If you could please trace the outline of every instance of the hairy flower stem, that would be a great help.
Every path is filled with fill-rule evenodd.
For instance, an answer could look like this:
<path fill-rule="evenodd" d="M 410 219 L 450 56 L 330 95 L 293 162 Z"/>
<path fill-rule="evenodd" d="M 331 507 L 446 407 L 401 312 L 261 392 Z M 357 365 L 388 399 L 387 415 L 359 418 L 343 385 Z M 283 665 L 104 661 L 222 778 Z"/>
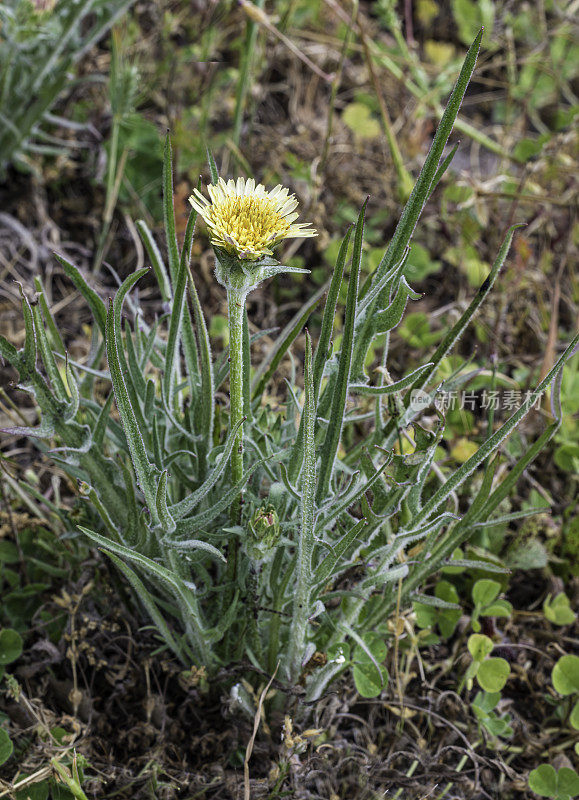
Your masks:
<path fill-rule="evenodd" d="M 247 291 L 234 288 L 230 285 L 227 289 L 228 307 L 230 362 L 230 427 L 235 428 L 243 419 L 244 402 L 243 383 L 243 324 Z M 227 587 L 223 595 L 224 612 L 231 601 L 237 580 L 239 539 L 234 533 L 230 540 L 227 556 L 226 582 Z M 231 454 L 231 475 L 234 486 L 243 479 L 243 431 L 240 425 Z M 239 525 L 241 521 L 241 510 L 242 498 L 240 494 L 233 502 L 230 508 L 230 520 L 233 525 Z"/>
<path fill-rule="evenodd" d="M 316 481 L 315 445 L 314 437 L 316 412 L 314 395 L 311 340 L 307 333 L 306 342 L 305 375 L 304 430 L 304 456 L 301 489 L 302 493 L 301 526 L 298 545 L 293 612 L 288 645 L 287 674 L 290 681 L 295 684 L 300 677 L 306 644 L 308 624 L 310 613 L 310 604 L 312 569 L 312 558 L 314 547 L 314 500 Z"/>
<path fill-rule="evenodd" d="M 230 363 L 230 428 L 236 428 L 243 419 L 244 402 L 243 397 L 243 323 L 246 295 L 244 291 L 229 287 L 227 292 L 228 304 Z M 243 477 L 243 429 L 240 425 L 231 455 L 231 461 L 232 481 L 234 485 L 240 482 Z M 239 524 L 241 517 L 241 495 L 232 502 L 230 514 L 232 523 Z"/>

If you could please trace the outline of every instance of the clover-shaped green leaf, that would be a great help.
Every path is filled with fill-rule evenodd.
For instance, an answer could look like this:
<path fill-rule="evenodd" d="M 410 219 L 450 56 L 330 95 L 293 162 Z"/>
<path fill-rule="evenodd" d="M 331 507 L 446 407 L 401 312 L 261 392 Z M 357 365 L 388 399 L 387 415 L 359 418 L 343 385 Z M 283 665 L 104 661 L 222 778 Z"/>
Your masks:
<path fill-rule="evenodd" d="M 18 659 L 22 652 L 23 647 L 22 643 L 22 639 L 19 633 L 12 629 L 2 629 L 0 632 L 0 665 L 6 665 Z"/>
<path fill-rule="evenodd" d="M 413 606 L 416 614 L 416 621 L 419 628 L 432 628 L 437 624 L 441 634 L 445 638 L 449 638 L 453 634 L 462 612 L 460 608 L 449 608 L 442 606 L 431 606 L 418 602 L 414 602 Z M 435 597 L 447 603 L 458 604 L 459 598 L 456 588 L 453 584 L 445 580 L 440 580 L 437 584 L 435 590 Z"/>
<path fill-rule="evenodd" d="M 4 729 L 0 728 L 0 765 L 4 764 L 12 754 L 13 750 L 13 744 L 8 734 Z"/>
<path fill-rule="evenodd" d="M 386 657 L 387 651 L 386 645 L 379 635 L 370 632 L 363 637 L 364 647 L 358 644 L 354 650 L 353 657 L 353 676 L 357 690 L 365 698 L 377 697 L 387 685 L 389 677 L 387 669 L 382 663 Z"/>
<path fill-rule="evenodd" d="M 378 670 L 375 665 L 370 662 L 363 664 L 356 664 L 353 668 L 353 673 L 356 689 L 362 697 L 369 698 L 373 698 L 379 696 L 382 690 L 387 686 L 389 677 L 386 668 L 382 666 Z"/>
<path fill-rule="evenodd" d="M 555 665 L 552 671 L 552 680 L 555 690 L 560 694 L 564 696 L 579 692 L 579 656 L 573 655 L 563 655 Z"/>
<path fill-rule="evenodd" d="M 493 693 L 499 692 L 504 686 L 510 673 L 510 667 L 507 661 L 502 658 L 488 658 L 481 663 L 477 672 L 476 677 L 479 684 L 485 691 Z"/>
<path fill-rule="evenodd" d="M 476 661 L 483 661 L 491 652 L 494 646 L 492 640 L 488 637 L 482 634 L 477 633 L 470 636 L 467 643 L 468 649 L 472 657 Z"/>
<path fill-rule="evenodd" d="M 565 625 L 572 624 L 577 617 L 570 607 L 570 599 L 563 593 L 559 593 L 552 601 L 550 593 L 545 600 L 543 606 L 543 611 L 547 619 L 554 624 L 559 625 Z"/>
<path fill-rule="evenodd" d="M 543 764 L 530 772 L 529 777 L 529 786 L 533 792 L 543 797 L 549 797 L 555 800 L 567 800 L 579 794 L 579 777 L 572 768 L 563 767 L 557 771 L 550 764 Z"/>
<path fill-rule="evenodd" d="M 475 607 L 473 611 L 471 622 L 473 630 L 480 631 L 480 624 L 477 618 L 481 616 L 510 617 L 512 610 L 512 606 L 508 601 L 501 599 L 497 599 L 501 589 L 501 585 L 496 581 L 489 579 L 479 579 L 474 585 L 472 591 L 472 597 Z"/>
<path fill-rule="evenodd" d="M 475 633 L 470 636 L 467 643 L 468 649 L 473 659 L 467 670 L 465 678 L 471 686 L 472 679 L 476 676 L 478 683 L 485 691 L 493 693 L 499 692 L 503 688 L 510 673 L 510 666 L 504 658 L 488 658 L 494 647 L 492 640 L 487 636 Z"/>

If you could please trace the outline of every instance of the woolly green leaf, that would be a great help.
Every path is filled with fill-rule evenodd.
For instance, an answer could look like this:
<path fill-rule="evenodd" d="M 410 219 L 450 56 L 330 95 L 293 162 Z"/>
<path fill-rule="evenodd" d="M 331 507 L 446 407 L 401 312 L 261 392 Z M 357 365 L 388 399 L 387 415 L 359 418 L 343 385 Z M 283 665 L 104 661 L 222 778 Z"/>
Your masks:
<path fill-rule="evenodd" d="M 431 363 L 427 363 L 413 371 L 403 378 L 393 383 L 382 386 L 371 386 L 364 384 L 351 384 L 349 388 L 352 393 L 364 395 L 390 395 L 402 390 L 410 385 L 428 371 L 431 367 Z"/>
<path fill-rule="evenodd" d="M 167 245 L 169 269 L 169 274 L 173 284 L 176 282 L 179 269 L 179 256 L 176 233 L 173 193 L 172 154 L 170 133 L 167 132 L 165 139 L 163 158 L 163 210 L 165 233 L 167 241 Z"/>
<path fill-rule="evenodd" d="M 363 590 L 384 585 L 391 582 L 405 578 L 408 575 L 409 569 L 407 564 L 401 564 L 401 565 L 387 569 L 387 568 L 378 569 L 367 578 L 361 582 L 360 587 Z"/>
<path fill-rule="evenodd" d="M 482 28 L 468 51 L 460 73 L 436 132 L 429 152 L 413 190 L 402 214 L 386 253 L 376 272 L 377 280 L 396 263 L 400 261 L 403 253 L 411 237 L 421 212 L 430 193 L 433 182 L 439 171 L 438 166 L 460 108 L 465 93 L 474 69 L 483 33 Z"/>
<path fill-rule="evenodd" d="M 336 309 L 339 293 L 342 283 L 349 243 L 353 227 L 350 225 L 342 241 L 326 299 L 319 338 L 314 361 L 314 395 L 317 402 L 325 365 L 328 356 L 334 325 Z"/>
<path fill-rule="evenodd" d="M 316 472 L 315 433 L 316 408 L 313 379 L 312 348 L 310 335 L 306 331 L 305 377 L 304 426 L 304 449 L 301 485 L 301 523 L 299 536 L 296 569 L 296 583 L 288 645 L 287 666 L 288 676 L 293 683 L 298 679 L 305 650 L 307 626 L 310 615 L 310 596 L 312 581 L 312 559 L 315 545 L 314 526 Z"/>
<path fill-rule="evenodd" d="M 363 484 L 353 486 L 350 491 L 346 492 L 343 497 L 333 499 L 328 510 L 323 506 L 319 511 L 316 524 L 317 532 L 329 527 L 335 520 L 340 518 L 349 508 L 359 502 L 366 492 L 374 488 L 376 484 L 391 461 L 388 458 L 385 463 L 377 470 L 375 470 L 372 476 Z"/>
<path fill-rule="evenodd" d="M 174 571 L 166 568 L 138 552 L 111 541 L 91 530 L 79 526 L 80 530 L 107 552 L 111 552 L 134 563 L 172 589 L 183 606 L 182 611 L 192 642 L 196 648 L 198 656 L 204 664 L 210 665 L 213 660 L 199 615 L 196 599 L 191 591 Z"/>
<path fill-rule="evenodd" d="M 94 318 L 103 336 L 105 335 L 106 321 L 107 314 L 105 304 L 95 291 L 90 287 L 81 273 L 75 266 L 62 256 L 55 253 L 56 258 L 62 266 L 65 273 L 73 283 L 89 305 Z"/>
<path fill-rule="evenodd" d="M 343 277 L 344 270 L 352 228 L 349 227 L 342 241 L 330 284 L 323 313 L 322 324 L 314 361 L 314 396 L 317 404 L 325 366 L 331 352 L 331 338 L 334 326 L 336 308 Z M 296 481 L 302 465 L 303 451 L 304 420 L 302 416 L 288 467 L 288 476 L 292 481 Z"/>
<path fill-rule="evenodd" d="M 170 512 L 175 519 L 180 519 L 197 506 L 215 485 L 229 463 L 230 456 L 235 443 L 237 433 L 244 419 L 240 423 L 229 431 L 218 460 L 214 468 L 204 483 L 192 493 L 171 507 Z"/>
<path fill-rule="evenodd" d="M 497 526 L 502 526 L 516 520 L 536 515 L 536 514 L 545 512 L 546 507 L 543 506 L 512 513 L 473 524 L 472 528 L 487 528 Z"/>
<path fill-rule="evenodd" d="M 453 559 L 445 562 L 445 566 L 452 567 L 460 567 L 475 570 L 484 570 L 488 572 L 506 574 L 510 574 L 511 570 L 508 568 L 491 562 L 469 559 Z"/>
<path fill-rule="evenodd" d="M 18 370 L 18 366 L 21 362 L 18 351 L 4 336 L 0 334 L 0 355 L 5 359 Z"/>
<path fill-rule="evenodd" d="M 376 332 L 381 333 L 388 331 L 396 327 L 402 318 L 409 298 L 415 300 L 421 299 L 422 295 L 414 291 L 408 284 L 405 278 L 402 277 L 396 294 L 390 305 L 386 309 L 379 312 L 374 316 L 373 326 Z"/>
<path fill-rule="evenodd" d="M 321 465 L 316 498 L 319 504 L 320 500 L 327 496 L 334 469 L 334 465 L 341 437 L 346 406 L 351 367 L 358 292 L 358 284 L 361 262 L 361 257 L 365 214 L 368 200 L 366 200 L 360 212 L 355 231 L 352 260 L 346 305 L 343 335 L 337 376 L 331 405 L 330 420 L 321 451 Z"/>
<path fill-rule="evenodd" d="M 220 515 L 219 514 L 239 496 L 243 489 L 254 473 L 265 461 L 261 460 L 254 464 L 247 470 L 242 479 L 231 489 L 221 496 L 212 504 L 210 508 L 192 517 L 182 519 L 177 522 L 177 526 L 175 534 L 177 537 L 187 535 L 205 527 Z"/>
<path fill-rule="evenodd" d="M 34 280 L 35 288 L 37 292 L 37 297 L 44 320 L 48 328 L 49 336 L 52 340 L 52 348 L 62 355 L 65 353 L 65 347 L 52 315 L 46 301 L 43 288 L 42 283 L 39 277 L 35 275 Z"/>
<path fill-rule="evenodd" d="M 164 583 L 174 588 L 179 592 L 184 590 L 188 591 L 179 576 L 175 573 L 144 555 L 136 551 L 116 543 L 89 529 L 79 526 L 80 530 L 107 552 L 109 551 L 142 567 L 145 571 L 159 579 Z"/>
<path fill-rule="evenodd" d="M 215 547 L 209 543 L 201 540 L 195 539 L 180 540 L 178 541 L 168 539 L 167 541 L 173 549 L 179 552 L 186 552 L 194 550 L 199 550 L 204 551 L 221 561 L 225 563 L 227 561 L 223 554 Z"/>
<path fill-rule="evenodd" d="M 172 533 L 176 527 L 175 521 L 169 510 L 167 502 L 167 486 L 168 472 L 166 469 L 160 474 L 156 495 L 156 506 L 158 519 L 163 530 L 167 533 Z"/>
<path fill-rule="evenodd" d="M 450 165 L 458 149 L 460 142 L 457 142 L 447 156 L 442 160 L 432 181 L 429 193 L 429 198 L 431 196 Z"/>
<path fill-rule="evenodd" d="M 156 488 L 154 478 L 155 469 L 149 460 L 133 406 L 130 399 L 120 362 L 119 350 L 123 347 L 117 320 L 120 316 L 124 295 L 147 270 L 143 269 L 128 277 L 115 297 L 116 309 L 111 302 L 107 318 L 106 335 L 107 357 L 117 406 L 138 480 L 145 495 L 146 501 L 151 513 L 156 515 Z"/>
<path fill-rule="evenodd" d="M 189 380 L 189 386 L 191 398 L 195 397 L 199 371 L 199 357 L 192 318 L 189 308 L 185 300 L 181 332 L 186 369 Z M 197 212 L 192 208 L 188 218 L 181 254 L 180 269 L 184 266 L 187 272 L 187 285 L 191 279 L 191 272 L 190 267 L 192 248 Z"/>
<path fill-rule="evenodd" d="M 380 284 L 386 274 L 392 270 L 393 266 L 400 263 L 408 246 L 419 217 L 429 197 L 439 170 L 438 166 L 475 66 L 483 31 L 481 30 L 468 51 L 456 84 L 450 97 L 434 137 L 430 150 L 385 254 L 372 278 L 372 287 Z M 367 349 L 370 345 L 373 337 L 373 307 L 365 317 L 361 330 L 357 335 L 358 342 L 356 360 L 356 369 L 363 362 Z M 383 289 L 376 301 L 381 305 L 387 300 L 387 289 Z"/>
<path fill-rule="evenodd" d="M 59 400 L 66 401 L 68 398 L 62 377 L 58 369 L 54 355 L 47 336 L 42 317 L 39 304 L 35 302 L 32 306 L 32 311 L 38 347 L 43 365 L 45 369 L 52 387 Z"/>
<path fill-rule="evenodd" d="M 219 175 L 214 158 L 209 148 L 207 146 L 206 151 L 207 159 L 212 183 L 217 184 L 219 177 Z"/>
<path fill-rule="evenodd" d="M 78 410 L 80 402 L 80 394 L 77 382 L 73 373 L 67 357 L 65 364 L 65 369 L 68 387 L 70 392 L 70 400 L 63 415 L 64 420 L 67 421 L 74 419 Z"/>
<path fill-rule="evenodd" d="M 161 293 L 164 302 L 168 302 L 171 298 L 172 294 L 171 286 L 167 271 L 159 249 L 148 226 L 144 220 L 137 220 L 136 226 L 151 262 Z"/>
<path fill-rule="evenodd" d="M 145 607 L 148 613 L 165 642 L 171 651 L 184 663 L 186 663 L 186 658 L 182 647 L 177 643 L 157 605 L 139 577 L 125 562 L 114 553 L 109 550 L 105 550 L 108 556 L 116 566 L 125 576 L 130 584 Z"/>
<path fill-rule="evenodd" d="M 178 348 L 183 318 L 188 274 L 186 259 L 181 258 L 176 267 L 176 274 L 173 272 L 174 294 L 171 309 L 169 331 L 165 355 L 165 363 L 163 375 L 163 393 L 167 407 L 173 409 L 174 391 L 176 382 L 178 378 Z"/>
<path fill-rule="evenodd" d="M 525 225 L 515 224 L 510 227 L 505 235 L 496 258 L 489 274 L 481 286 L 467 309 L 445 337 L 434 353 L 430 360 L 432 366 L 429 372 L 418 380 L 412 388 L 417 389 L 423 389 L 430 379 L 435 373 L 441 361 L 456 343 L 490 292 L 505 261 L 511 245 L 515 230 Z"/>
<path fill-rule="evenodd" d="M 447 480 L 430 498 L 420 512 L 420 518 L 425 519 L 441 505 L 452 492 L 482 463 L 492 455 L 526 415 L 554 378 L 563 367 L 567 359 L 573 352 L 579 340 L 579 333 L 566 349 L 546 376 L 535 389 L 528 396 L 517 411 L 491 436 L 484 443 L 473 456 L 472 456 L 457 470 Z"/>
<path fill-rule="evenodd" d="M 458 603 L 448 601 L 436 596 L 428 595 L 418 592 L 414 592 L 409 596 L 412 600 L 425 606 L 443 609 L 452 610 L 462 609 Z"/>
<path fill-rule="evenodd" d="M 192 304 L 195 322 L 201 370 L 201 389 L 199 422 L 201 431 L 205 437 L 205 442 L 204 450 L 200 453 L 202 462 L 202 470 L 205 470 L 205 452 L 209 451 L 213 437 L 215 407 L 214 396 L 214 390 L 213 365 L 209 335 L 203 312 L 190 268 L 188 266 L 189 274 L 189 293 Z"/>
<path fill-rule="evenodd" d="M 128 320 L 125 320 L 125 341 L 127 357 L 127 361 L 130 373 L 130 378 L 135 390 L 136 394 L 140 400 L 145 400 L 147 389 L 147 385 L 141 366 L 140 368 L 139 359 L 135 347 L 135 342 L 133 338 L 133 334 Z"/>
<path fill-rule="evenodd" d="M 321 300 L 327 288 L 324 284 L 313 296 L 297 313 L 279 335 L 274 345 L 264 358 L 255 372 L 252 390 L 252 398 L 261 397 L 265 388 L 285 354 L 302 330 L 304 325 L 313 311 Z"/>
<path fill-rule="evenodd" d="M 214 643 L 219 642 L 227 631 L 238 617 L 239 613 L 238 602 L 239 596 L 239 592 L 237 589 L 229 606 L 215 627 L 208 630 L 206 634 L 209 642 Z"/>
<path fill-rule="evenodd" d="M 22 284 L 17 282 L 21 296 L 22 306 L 25 328 L 25 340 L 22 352 L 22 361 L 27 373 L 33 372 L 36 367 L 37 353 L 36 338 L 32 310 L 29 302 L 23 290 Z"/>
<path fill-rule="evenodd" d="M 313 584 L 324 583 L 333 575 L 341 560 L 350 547 L 358 538 L 361 532 L 367 526 L 367 519 L 362 519 L 347 532 L 336 544 L 332 545 L 331 551 L 317 567 L 314 571 Z"/>

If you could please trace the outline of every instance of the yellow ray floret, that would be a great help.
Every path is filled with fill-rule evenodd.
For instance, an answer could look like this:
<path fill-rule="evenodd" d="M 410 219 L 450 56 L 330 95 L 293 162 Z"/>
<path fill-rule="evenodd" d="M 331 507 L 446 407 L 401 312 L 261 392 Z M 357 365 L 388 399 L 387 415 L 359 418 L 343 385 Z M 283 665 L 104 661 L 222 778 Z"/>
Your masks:
<path fill-rule="evenodd" d="M 226 182 L 220 177 L 216 185 L 207 185 L 211 203 L 196 189 L 189 199 L 192 206 L 202 216 L 210 230 L 212 243 L 243 259 L 256 260 L 266 255 L 272 255 L 272 248 L 282 240 L 288 238 L 309 237 L 317 235 L 316 231 L 308 227 L 309 223 L 293 224 L 298 217 L 295 212 L 298 202 L 288 189 L 278 185 L 268 193 L 262 184 L 256 184 L 254 179 L 239 178 L 235 181 L 231 179 Z"/>

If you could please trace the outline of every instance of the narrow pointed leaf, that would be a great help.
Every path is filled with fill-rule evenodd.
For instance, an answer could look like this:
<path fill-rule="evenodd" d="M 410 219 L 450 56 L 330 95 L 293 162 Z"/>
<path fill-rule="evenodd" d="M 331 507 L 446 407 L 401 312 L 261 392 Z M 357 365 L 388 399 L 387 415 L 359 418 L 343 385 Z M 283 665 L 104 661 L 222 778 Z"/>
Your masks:
<path fill-rule="evenodd" d="M 112 302 L 108 314 L 106 333 L 107 357 L 117 406 L 139 483 L 144 493 L 148 507 L 152 514 L 156 514 L 156 489 L 153 476 L 154 468 L 148 458 L 142 435 L 132 406 L 122 370 L 118 352 L 122 344 L 114 307 Z M 134 283 L 146 270 L 141 270 L 140 274 L 136 273 L 131 277 Z M 120 317 L 120 307 L 118 311 Z"/>
<path fill-rule="evenodd" d="M 65 411 L 63 416 L 65 421 L 73 420 L 76 415 L 79 408 L 80 400 L 80 395 L 78 385 L 67 358 L 66 360 L 65 369 L 68 387 L 70 392 L 70 400 Z"/>
<path fill-rule="evenodd" d="M 37 353 L 36 336 L 31 306 L 23 290 L 22 284 L 17 282 L 21 296 L 22 306 L 25 328 L 25 340 L 22 355 L 24 365 L 28 373 L 33 372 L 36 367 Z"/>
<path fill-rule="evenodd" d="M 447 156 L 442 160 L 432 181 L 429 193 L 429 197 L 431 196 L 450 165 L 458 149 L 460 142 L 457 142 Z"/>
<path fill-rule="evenodd" d="M 147 590 L 139 577 L 124 561 L 111 551 L 107 550 L 107 555 L 115 565 L 124 575 L 138 596 L 165 642 L 169 648 L 182 662 L 186 663 L 186 658 L 182 648 L 178 644 L 165 620 L 165 616 L 160 611 L 151 595 Z"/>
<path fill-rule="evenodd" d="M 433 495 L 427 502 L 421 512 L 422 518 L 427 518 L 429 514 L 433 513 L 460 484 L 482 463 L 497 450 L 500 445 L 518 425 L 564 365 L 567 358 L 571 355 L 579 340 L 579 333 L 560 357 L 546 376 L 512 416 L 490 437 L 483 444 L 476 453 L 467 460 Z"/>
<path fill-rule="evenodd" d="M 352 544 L 357 540 L 361 533 L 367 525 L 367 519 L 362 519 L 347 532 L 337 543 L 332 546 L 332 550 L 318 566 L 315 570 L 313 578 L 313 584 L 325 583 L 334 573 L 339 566 L 340 562 Z"/>
<path fill-rule="evenodd" d="M 172 157 L 171 140 L 170 134 L 168 131 L 165 138 L 163 161 L 163 209 L 165 233 L 167 241 L 167 247 L 170 278 L 173 286 L 177 280 L 177 276 L 179 268 L 179 256 L 176 232 L 173 191 Z"/>
<path fill-rule="evenodd" d="M 382 386 L 371 386 L 364 384 L 350 384 L 350 392 L 357 394 L 374 396 L 377 395 L 388 395 L 393 394 L 411 385 L 431 368 L 432 364 L 430 362 L 413 371 L 403 378 L 393 383 Z"/>
<path fill-rule="evenodd" d="M 43 322 L 39 304 L 36 303 L 32 305 L 32 311 L 39 353 L 50 382 L 55 393 L 59 400 L 67 400 L 67 395 L 63 380 L 58 368 Z"/>
<path fill-rule="evenodd" d="M 182 500 L 170 507 L 170 513 L 176 519 L 181 519 L 198 505 L 215 485 L 228 465 L 231 453 L 236 440 L 237 432 L 243 421 L 229 431 L 218 461 L 214 468 L 202 485 L 191 494 L 186 497 Z"/>
<path fill-rule="evenodd" d="M 214 546 L 207 542 L 197 539 L 187 539 L 185 540 L 169 540 L 170 546 L 180 552 L 184 552 L 196 550 L 200 550 L 208 553 L 222 562 L 226 563 L 226 559 L 222 553 Z"/>
<path fill-rule="evenodd" d="M 214 391 L 213 362 L 209 335 L 203 312 L 191 271 L 188 265 L 189 275 L 189 295 L 191 300 L 196 329 L 196 333 L 201 373 L 200 427 L 205 440 L 204 451 L 200 454 L 205 462 L 205 453 L 209 451 L 213 437 L 215 405 L 214 398 Z M 204 462 L 201 469 L 205 469 Z"/>
<path fill-rule="evenodd" d="M 106 307 L 102 299 L 98 295 L 88 284 L 80 271 L 71 263 L 61 255 L 55 253 L 55 256 L 61 265 L 65 273 L 73 283 L 86 301 L 103 336 L 105 335 L 106 321 L 107 314 Z"/>
<path fill-rule="evenodd" d="M 367 199 L 360 212 L 355 231 L 352 261 L 346 305 L 343 335 L 337 377 L 331 407 L 330 419 L 321 453 L 321 464 L 317 495 L 318 502 L 327 495 L 341 438 L 349 384 L 358 292 L 358 284 L 361 262 L 365 210 L 366 212 Z"/>
<path fill-rule="evenodd" d="M 172 294 L 171 285 L 164 262 L 159 249 L 148 226 L 144 220 L 137 220 L 136 226 L 151 262 L 164 303 L 171 299 Z"/>
<path fill-rule="evenodd" d="M 338 256 L 328 291 L 323 315 L 321 329 L 314 360 L 314 396 L 317 403 L 319 397 L 320 389 L 326 363 L 329 356 L 331 340 L 334 327 L 335 315 L 339 293 L 342 283 L 347 253 L 352 230 L 350 225 L 341 244 Z M 302 465 L 303 443 L 304 428 L 303 430 L 304 417 L 301 417 L 296 440 L 292 449 L 292 453 L 288 467 L 288 474 L 292 481 L 296 480 Z"/>
<path fill-rule="evenodd" d="M 167 486 L 168 472 L 166 469 L 160 474 L 156 496 L 156 503 L 157 515 L 161 526 L 165 533 L 171 533 L 175 530 L 176 524 L 174 519 L 169 510 L 167 500 Z"/>
<path fill-rule="evenodd" d="M 243 489 L 257 469 L 262 465 L 263 461 L 259 461 L 252 465 L 246 472 L 242 480 L 238 482 L 235 486 L 216 500 L 209 509 L 194 516 L 177 521 L 177 527 L 175 533 L 175 537 L 185 536 L 205 528 L 210 523 L 219 516 L 220 513 L 232 503 L 235 498 L 239 496 Z"/>
<path fill-rule="evenodd" d="M 310 335 L 306 333 L 305 377 L 304 428 L 304 462 L 301 486 L 301 524 L 299 536 L 296 569 L 296 583 L 288 645 L 286 670 L 290 681 L 296 682 L 299 676 L 306 643 L 308 619 L 311 615 L 310 600 L 312 581 L 312 558 L 315 545 L 314 522 L 316 471 L 315 442 L 315 427 L 316 413 L 313 378 L 312 349 Z"/>
<path fill-rule="evenodd" d="M 253 382 L 252 397 L 256 398 L 261 396 L 267 384 L 287 351 L 293 342 L 301 332 L 305 323 L 322 298 L 327 288 L 323 285 L 299 311 L 282 331 L 271 349 L 266 355 L 256 370 Z"/>
<path fill-rule="evenodd" d="M 466 56 L 458 78 L 436 132 L 428 155 L 384 257 L 376 271 L 377 280 L 401 259 L 404 250 L 408 244 L 425 203 L 429 195 L 433 181 L 437 173 L 440 160 L 458 113 L 475 66 L 482 38 L 483 31 L 481 28 Z"/>
<path fill-rule="evenodd" d="M 63 356 L 65 352 L 65 347 L 53 317 L 47 304 L 41 280 L 37 275 L 34 279 L 34 284 L 37 292 L 37 296 L 41 311 L 49 333 L 49 337 L 52 341 L 52 349 L 56 350 Z"/>
<path fill-rule="evenodd" d="M 414 291 L 408 284 L 405 278 L 402 277 L 396 294 L 390 305 L 385 309 L 377 313 L 374 318 L 374 328 L 377 333 L 381 333 L 389 331 L 397 326 L 401 320 L 405 310 L 409 298 L 415 300 L 420 299 L 422 295 Z"/>
<path fill-rule="evenodd" d="M 206 151 L 207 159 L 212 183 L 217 184 L 219 176 L 215 161 L 211 152 L 207 146 Z"/>

